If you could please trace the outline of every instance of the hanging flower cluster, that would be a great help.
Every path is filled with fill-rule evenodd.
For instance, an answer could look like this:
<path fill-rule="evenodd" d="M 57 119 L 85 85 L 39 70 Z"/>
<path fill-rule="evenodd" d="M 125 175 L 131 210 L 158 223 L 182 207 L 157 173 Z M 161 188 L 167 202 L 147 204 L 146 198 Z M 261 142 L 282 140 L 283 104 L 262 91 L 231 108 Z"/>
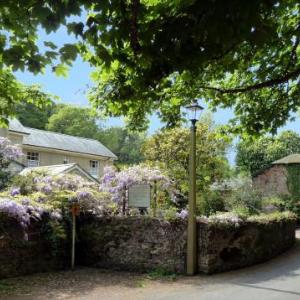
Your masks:
<path fill-rule="evenodd" d="M 113 166 L 109 166 L 104 168 L 104 174 L 100 183 L 100 191 L 108 192 L 112 194 L 112 200 L 116 203 L 120 203 L 122 200 L 122 195 L 125 189 L 127 189 L 133 185 L 147 183 L 152 184 L 156 181 L 160 186 L 160 188 L 168 192 L 172 200 L 176 202 L 176 196 L 177 192 L 174 186 L 173 182 L 169 177 L 162 173 L 161 169 L 154 167 L 150 167 L 146 165 L 134 165 L 136 166 L 129 167 L 119 172 Z"/>
<path fill-rule="evenodd" d="M 0 190 L 7 186 L 8 183 L 11 176 L 11 174 L 9 168 L 10 163 L 12 160 L 16 160 L 20 158 L 23 155 L 21 149 L 16 145 L 11 144 L 11 142 L 6 138 L 0 137 L 0 186 Z"/>
<path fill-rule="evenodd" d="M 23 154 L 19 146 L 11 144 L 10 140 L 6 138 L 2 137 L 0 137 L 0 159 L 2 162 L 3 163 L 7 163 L 12 160 L 15 160 L 21 157 Z"/>
<path fill-rule="evenodd" d="M 1 199 L 0 200 L 0 212 L 5 214 L 9 216 L 10 217 L 15 218 L 20 223 L 22 227 L 27 227 L 30 222 L 30 216 L 27 210 L 25 205 L 20 204 L 13 200 L 8 198 L 3 198 Z"/>
<path fill-rule="evenodd" d="M 78 176 L 67 174 L 54 176 L 41 172 L 33 172 L 24 176 L 18 176 L 13 186 L 0 194 L 0 212 L 16 219 L 25 230 L 32 219 L 39 220 L 46 216 L 53 220 L 62 220 L 62 208 L 68 208 L 70 200 L 76 199 L 80 204 L 83 211 L 104 211 L 104 204 L 111 199 L 100 193 L 98 185 L 89 182 Z"/>
<path fill-rule="evenodd" d="M 82 177 L 74 175 L 70 175 L 66 174 L 62 175 L 52 176 L 40 174 L 36 174 L 36 175 L 33 179 L 34 185 L 33 187 L 35 191 L 37 191 L 42 192 L 46 194 L 50 194 L 55 191 L 61 191 L 66 190 L 73 191 L 77 191 L 80 189 L 88 188 L 92 188 L 96 185 L 87 181 L 82 178 Z"/>

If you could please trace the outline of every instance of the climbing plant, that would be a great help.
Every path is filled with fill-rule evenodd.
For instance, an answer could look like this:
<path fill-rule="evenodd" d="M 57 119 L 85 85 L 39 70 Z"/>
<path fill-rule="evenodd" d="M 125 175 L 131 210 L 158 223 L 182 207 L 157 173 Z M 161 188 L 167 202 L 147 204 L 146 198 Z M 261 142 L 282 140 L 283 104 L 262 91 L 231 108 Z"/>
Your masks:
<path fill-rule="evenodd" d="M 287 166 L 287 174 L 288 172 L 287 181 L 288 189 L 292 196 L 296 198 L 300 199 L 300 166 L 297 164 L 291 164 Z"/>

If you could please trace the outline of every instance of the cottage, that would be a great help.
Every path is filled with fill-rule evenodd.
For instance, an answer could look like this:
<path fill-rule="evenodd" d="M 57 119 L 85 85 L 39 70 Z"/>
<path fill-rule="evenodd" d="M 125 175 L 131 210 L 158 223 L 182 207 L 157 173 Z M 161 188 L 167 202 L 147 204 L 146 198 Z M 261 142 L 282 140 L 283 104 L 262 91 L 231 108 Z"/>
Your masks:
<path fill-rule="evenodd" d="M 278 194 L 283 195 L 289 195 L 294 193 L 295 185 L 292 181 L 292 176 L 296 176 L 300 181 L 300 154 L 292 154 L 273 162 L 270 167 L 258 173 L 253 179 L 253 185 L 260 190 L 266 195 Z M 299 182 L 298 180 L 296 185 L 300 186 Z"/>
<path fill-rule="evenodd" d="M 55 170 L 59 169 L 61 170 L 64 168 L 59 168 L 59 165 L 67 165 L 74 171 L 76 170 L 80 173 L 86 172 L 95 179 L 98 179 L 103 173 L 103 169 L 106 165 L 110 165 L 117 157 L 107 148 L 97 140 L 90 139 L 72 136 L 64 134 L 30 128 L 23 126 L 17 119 L 11 120 L 7 129 L 0 129 L 0 136 L 9 138 L 12 143 L 20 145 L 24 154 L 23 158 L 18 162 L 14 162 L 14 165 L 19 167 L 20 171 L 26 167 L 30 168 L 50 166 L 56 166 Z"/>

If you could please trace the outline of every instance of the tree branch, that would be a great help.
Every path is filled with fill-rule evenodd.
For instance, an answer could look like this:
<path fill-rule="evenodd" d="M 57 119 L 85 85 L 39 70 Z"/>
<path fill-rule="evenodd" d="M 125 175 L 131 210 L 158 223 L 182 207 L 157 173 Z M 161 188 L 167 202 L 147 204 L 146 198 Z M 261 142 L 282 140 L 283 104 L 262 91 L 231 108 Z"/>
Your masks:
<path fill-rule="evenodd" d="M 208 86 L 199 86 L 200 89 L 212 90 L 218 92 L 222 94 L 227 94 L 242 93 L 260 89 L 265 88 L 272 87 L 272 86 L 284 83 L 291 79 L 293 79 L 299 76 L 300 74 L 300 67 L 288 73 L 287 73 L 283 76 L 265 81 L 263 82 L 251 85 L 238 87 L 234 88 L 226 89 L 216 87 Z"/>

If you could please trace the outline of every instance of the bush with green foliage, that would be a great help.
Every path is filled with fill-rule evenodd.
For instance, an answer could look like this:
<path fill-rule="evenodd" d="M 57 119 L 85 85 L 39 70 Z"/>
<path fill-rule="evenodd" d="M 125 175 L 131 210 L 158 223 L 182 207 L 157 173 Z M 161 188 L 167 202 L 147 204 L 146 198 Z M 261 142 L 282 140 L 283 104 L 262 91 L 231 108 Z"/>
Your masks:
<path fill-rule="evenodd" d="M 295 132 L 291 131 L 285 131 L 274 137 L 270 136 L 264 136 L 259 138 L 255 140 L 249 139 L 243 140 L 238 143 L 237 148 L 236 163 L 238 168 L 243 171 L 249 172 L 253 176 L 258 172 L 262 170 L 271 166 L 271 163 L 286 156 L 290 154 L 300 153 L 300 135 Z"/>
<path fill-rule="evenodd" d="M 172 129 L 165 129 L 160 131 L 148 138 L 143 146 L 143 151 L 146 161 L 155 165 L 159 164 L 176 183 L 178 189 L 182 195 L 182 202 L 186 204 L 189 187 L 189 176 L 188 172 L 189 168 L 190 145 L 190 129 L 183 127 L 179 127 Z M 230 168 L 226 156 L 226 151 L 229 146 L 230 140 L 219 135 L 218 129 L 214 124 L 210 116 L 207 116 L 197 123 L 196 144 L 196 182 L 198 191 L 203 194 L 207 193 L 211 184 L 216 181 L 222 180 L 230 175 Z"/>

